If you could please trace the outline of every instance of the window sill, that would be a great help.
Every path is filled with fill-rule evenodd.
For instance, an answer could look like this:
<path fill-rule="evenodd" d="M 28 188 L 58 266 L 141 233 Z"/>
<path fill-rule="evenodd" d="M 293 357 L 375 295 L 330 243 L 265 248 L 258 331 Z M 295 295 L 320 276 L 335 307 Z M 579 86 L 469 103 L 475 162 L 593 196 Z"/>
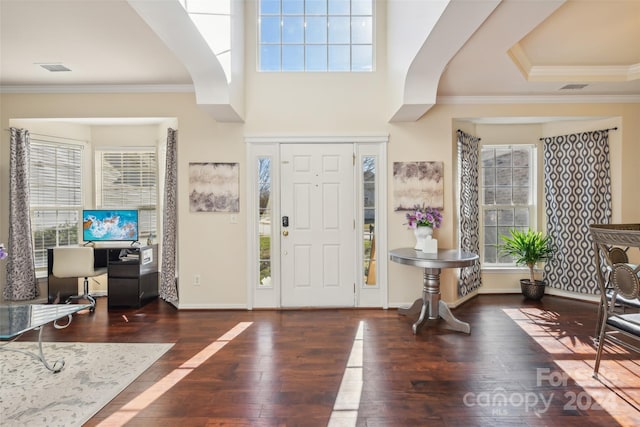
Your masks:
<path fill-rule="evenodd" d="M 529 269 L 525 267 L 495 267 L 481 267 L 481 272 L 485 273 L 496 274 L 513 274 L 518 273 L 527 274 L 529 273 Z M 534 273 L 539 273 L 543 272 L 543 268 L 534 268 Z"/>

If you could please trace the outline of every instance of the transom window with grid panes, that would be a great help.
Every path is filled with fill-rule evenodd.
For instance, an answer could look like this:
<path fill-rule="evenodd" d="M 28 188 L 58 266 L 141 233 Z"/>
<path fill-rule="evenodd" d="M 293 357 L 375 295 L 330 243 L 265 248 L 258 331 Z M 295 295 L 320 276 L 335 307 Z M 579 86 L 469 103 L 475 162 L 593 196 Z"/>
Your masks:
<path fill-rule="evenodd" d="M 495 266 L 515 266 L 514 260 L 510 257 L 501 256 L 497 247 L 502 241 L 500 236 L 505 235 L 509 236 L 511 229 L 515 228 L 523 230 L 535 229 L 536 207 L 535 202 L 536 198 L 535 194 L 536 182 L 535 171 L 536 149 L 534 145 L 515 145 L 511 146 L 501 145 L 494 146 L 486 145 L 481 148 L 481 191 L 483 240 L 482 245 L 483 265 L 488 267 Z"/>
<path fill-rule="evenodd" d="M 148 150 L 142 149 L 129 150 L 123 149 L 96 149 L 96 208 L 114 208 L 137 209 L 139 214 L 139 238 L 157 235 L 158 174 L 157 155 L 154 147 Z"/>
<path fill-rule="evenodd" d="M 78 244 L 81 212 L 83 208 L 82 188 L 83 166 L 83 145 L 61 143 L 42 140 L 32 139 L 30 146 L 31 151 L 29 180 L 30 192 L 30 205 L 31 223 L 34 247 L 35 268 L 38 273 L 46 274 L 47 262 L 47 248 L 65 245 Z"/>
<path fill-rule="evenodd" d="M 373 0 L 259 0 L 259 71 L 265 71 L 352 72 L 373 70 Z"/>

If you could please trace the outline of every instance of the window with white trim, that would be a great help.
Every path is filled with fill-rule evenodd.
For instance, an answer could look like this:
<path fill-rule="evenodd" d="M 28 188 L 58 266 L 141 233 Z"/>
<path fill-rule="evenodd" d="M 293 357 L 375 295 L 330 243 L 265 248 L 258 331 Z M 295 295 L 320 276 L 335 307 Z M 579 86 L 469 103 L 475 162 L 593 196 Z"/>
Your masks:
<path fill-rule="evenodd" d="M 376 270 L 376 250 L 375 246 L 376 242 L 375 236 L 376 230 L 376 181 L 377 157 L 372 155 L 367 155 L 361 157 L 362 177 L 362 194 L 363 232 L 363 255 L 364 269 L 363 274 L 365 286 L 375 286 L 377 283 Z"/>
<path fill-rule="evenodd" d="M 120 147 L 116 148 L 96 149 L 96 168 L 95 172 L 96 186 L 96 208 L 137 209 L 139 214 L 139 239 L 157 235 L 158 183 L 158 172 L 157 153 L 155 148 L 145 149 L 127 149 Z"/>
<path fill-rule="evenodd" d="M 501 235 L 510 235 L 510 230 L 514 228 L 525 231 L 530 228 L 535 230 L 536 224 L 536 145 L 485 145 L 481 147 L 480 194 L 481 199 L 482 247 L 482 259 L 484 267 L 506 267 L 515 266 L 514 260 L 510 257 L 501 256 L 497 246 L 502 243 Z"/>
<path fill-rule="evenodd" d="M 31 153 L 29 182 L 30 188 L 30 207 L 31 221 L 34 249 L 35 267 L 37 272 L 46 272 L 47 264 L 47 248 L 64 245 L 77 244 L 79 240 L 80 220 L 83 203 L 82 189 L 83 179 L 83 146 L 78 144 L 54 142 L 32 138 L 30 146 Z"/>
<path fill-rule="evenodd" d="M 259 287 L 273 287 L 271 275 L 272 268 L 271 243 L 272 235 L 271 228 L 273 213 L 271 200 L 272 166 L 272 159 L 268 156 L 261 156 L 257 158 L 258 167 L 257 169 L 258 189 L 257 193 L 258 217 L 259 255 L 258 254 L 259 270 Z"/>
<path fill-rule="evenodd" d="M 259 0 L 259 21 L 258 36 L 259 52 L 258 67 L 259 71 L 355 72 L 362 71 L 368 72 L 373 70 L 373 0 Z"/>

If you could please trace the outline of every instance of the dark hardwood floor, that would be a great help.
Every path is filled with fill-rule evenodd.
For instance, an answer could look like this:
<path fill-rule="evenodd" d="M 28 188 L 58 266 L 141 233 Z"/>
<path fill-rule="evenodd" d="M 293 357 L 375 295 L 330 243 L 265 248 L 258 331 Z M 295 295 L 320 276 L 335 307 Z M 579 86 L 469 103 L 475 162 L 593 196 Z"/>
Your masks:
<path fill-rule="evenodd" d="M 425 327 L 416 337 L 411 332 L 412 319 L 398 315 L 397 311 L 372 309 L 253 311 L 179 311 L 159 299 L 139 309 L 107 311 L 105 298 L 99 298 L 96 313 L 78 315 L 67 330 L 45 329 L 44 341 L 127 342 L 173 342 L 175 346 L 85 425 L 124 425 L 115 416 L 126 413 L 127 426 L 399 426 L 640 426 L 640 356 L 617 349 L 605 353 L 600 382 L 591 378 L 594 356 L 593 337 L 597 305 L 547 295 L 541 302 L 526 302 L 520 295 L 482 295 L 454 310 L 454 316 L 471 323 L 471 335 L 446 330 L 441 323 Z M 241 322 L 253 322 L 234 336 L 224 335 Z M 148 402 L 135 408 L 124 406 L 140 395 Z M 206 348 L 210 351 L 197 360 L 191 359 Z M 149 399 L 148 387 L 161 391 Z M 349 358 L 361 350 L 362 360 Z M 342 381 L 347 370 L 353 381 Z M 38 339 L 33 332 L 21 339 Z M 172 385 L 167 379 L 184 376 Z M 335 404 L 342 398 L 347 404 Z M 360 324 L 363 333 L 356 335 Z"/>

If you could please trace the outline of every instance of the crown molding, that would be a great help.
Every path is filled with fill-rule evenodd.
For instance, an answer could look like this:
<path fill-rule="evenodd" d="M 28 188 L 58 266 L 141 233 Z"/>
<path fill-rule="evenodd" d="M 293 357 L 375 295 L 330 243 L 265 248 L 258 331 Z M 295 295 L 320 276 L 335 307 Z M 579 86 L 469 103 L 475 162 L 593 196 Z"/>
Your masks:
<path fill-rule="evenodd" d="M 521 96 L 437 96 L 437 104 L 507 104 L 574 103 L 640 103 L 640 95 L 525 95 Z M 194 85 L 186 84 L 184 85 L 80 85 L 8 86 L 0 86 L 0 93 L 9 94 L 69 94 L 92 93 L 194 93 Z"/>
<path fill-rule="evenodd" d="M 364 135 L 324 136 L 313 136 L 305 135 L 295 136 L 291 135 L 273 136 L 245 136 L 245 142 L 254 144 L 269 143 L 278 143 L 282 144 L 297 143 L 313 143 L 317 144 L 330 143 L 389 143 L 389 134 L 373 135 Z"/>
<path fill-rule="evenodd" d="M 555 82 L 559 81 L 591 83 L 592 82 L 624 82 L 638 79 L 638 68 L 640 68 L 640 64 L 630 64 L 632 65 L 614 66 L 534 66 L 529 69 L 527 80 L 533 82 Z"/>
<path fill-rule="evenodd" d="M 177 85 L 9 85 L 0 85 L 0 93 L 11 94 L 72 94 L 95 93 L 190 93 L 194 92 L 194 86 L 191 84 L 179 84 Z"/>
<path fill-rule="evenodd" d="M 602 103 L 640 103 L 640 95 L 532 95 L 524 95 L 522 96 L 441 96 L 437 97 L 437 104 L 556 104 L 589 103 L 593 104 Z"/>
<path fill-rule="evenodd" d="M 581 66 L 537 66 L 533 64 L 520 44 L 518 43 L 506 52 L 527 81 L 534 82 L 570 82 L 575 83 L 579 82 L 583 83 L 598 82 L 622 82 L 640 79 L 640 63 L 626 65 L 606 66 L 591 66 L 587 65 Z"/>

